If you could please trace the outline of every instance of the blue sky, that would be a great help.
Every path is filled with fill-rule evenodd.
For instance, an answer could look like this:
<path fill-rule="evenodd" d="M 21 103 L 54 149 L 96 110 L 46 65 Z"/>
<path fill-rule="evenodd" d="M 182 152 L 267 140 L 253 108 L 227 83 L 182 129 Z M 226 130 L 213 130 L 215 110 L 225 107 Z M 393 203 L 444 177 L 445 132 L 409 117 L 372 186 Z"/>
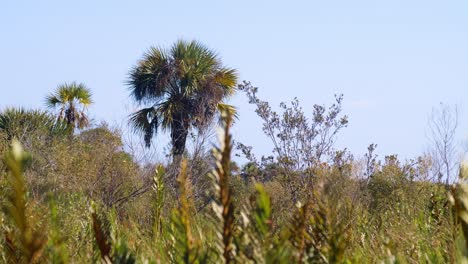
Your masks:
<path fill-rule="evenodd" d="M 440 103 L 457 104 L 461 107 L 458 141 L 462 142 L 468 135 L 467 93 L 468 89 L 468 1 L 417 1 L 355 1 L 331 1 L 96 1 L 3 1 L 0 7 L 0 92 L 0 108 L 7 106 L 43 107 L 43 98 L 60 83 L 74 81 L 86 83 L 93 90 L 95 105 L 89 109 L 94 119 L 124 123 L 132 106 L 125 83 L 129 71 L 146 49 L 152 45 L 168 46 L 179 38 L 200 40 L 219 53 L 225 64 L 239 69 L 241 80 L 248 80 L 260 88 L 259 96 L 275 105 L 297 96 L 306 110 L 310 110 L 313 103 L 330 104 L 335 93 L 344 93 L 344 112 L 349 115 L 350 124 L 339 137 L 339 144 L 361 156 L 369 143 L 378 143 L 380 155 L 398 153 L 405 158 L 421 154 L 426 144 L 427 119 L 433 107 Z M 253 146 L 257 153 L 268 153 L 272 148 L 262 134 L 261 124 L 244 96 L 240 94 L 230 101 L 240 108 L 240 118 L 235 129 L 236 139 Z"/>

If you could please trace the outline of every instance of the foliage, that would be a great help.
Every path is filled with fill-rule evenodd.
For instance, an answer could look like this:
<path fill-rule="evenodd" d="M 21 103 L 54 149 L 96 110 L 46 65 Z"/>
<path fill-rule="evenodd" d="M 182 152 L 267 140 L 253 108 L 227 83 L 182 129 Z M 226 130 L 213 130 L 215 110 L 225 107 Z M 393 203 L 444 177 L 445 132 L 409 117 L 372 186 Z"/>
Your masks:
<path fill-rule="evenodd" d="M 335 96 L 335 102 L 328 109 L 322 105 L 313 104 L 313 118 L 309 120 L 301 107 L 296 97 L 290 104 L 280 103 L 281 113 L 274 111 L 269 103 L 258 98 L 257 93 L 259 88 L 252 86 L 249 82 L 245 82 L 238 87 L 246 93 L 250 104 L 255 105 L 257 114 L 263 122 L 263 132 L 270 139 L 273 146 L 273 156 L 263 157 L 260 165 L 249 147 L 239 143 L 238 147 L 249 161 L 256 165 L 271 167 L 277 165 L 279 173 L 284 176 L 284 183 L 292 193 L 294 201 L 298 201 L 301 191 L 313 182 L 316 168 L 324 164 L 338 161 L 345 156 L 346 152 L 334 150 L 334 143 L 336 136 L 341 129 L 347 126 L 348 120 L 347 116 L 341 116 L 343 95 Z"/>
<path fill-rule="evenodd" d="M 220 149 L 214 149 L 214 154 L 216 161 L 216 167 L 212 174 L 214 179 L 215 190 L 217 199 L 212 204 L 214 212 L 221 224 L 221 228 L 218 232 L 218 236 L 223 240 L 218 246 L 219 253 L 222 255 L 223 262 L 230 263 L 234 260 L 234 252 L 235 250 L 233 242 L 234 232 L 234 205 L 232 202 L 232 191 L 229 185 L 231 160 L 232 141 L 229 129 L 232 124 L 232 116 L 227 113 L 229 112 L 223 112 L 224 130 L 220 137 Z"/>
<path fill-rule="evenodd" d="M 273 154 L 259 160 L 251 153 L 253 148 L 237 143 L 249 161 L 240 168 L 232 158 L 234 145 L 232 131 L 234 112 L 222 100 L 233 92 L 236 79 L 235 71 L 222 66 L 218 57 L 200 43 L 179 41 L 170 50 L 152 49 L 131 73 L 132 94 L 136 102 L 152 104 L 133 116 L 134 124 L 151 139 L 157 128 L 170 129 L 173 133 L 174 154 L 182 154 L 185 144 L 178 136 L 186 137 L 189 130 L 198 130 L 194 151 L 171 165 L 160 163 L 143 163 L 127 152 L 122 139 L 122 132 L 104 123 L 72 133 L 68 129 L 71 123 L 75 128 L 84 111 L 67 117 L 67 111 L 78 111 L 75 104 L 90 105 L 90 93 L 81 85 L 73 84 L 60 88 L 57 94 L 49 97 L 50 105 L 60 105 L 59 120 L 43 111 L 9 108 L 0 112 L 0 154 L 4 157 L 0 164 L 0 263 L 468 263 L 468 164 L 460 166 L 460 179 L 452 186 L 430 178 L 433 159 L 427 156 L 402 161 L 397 155 L 387 155 L 381 161 L 375 153 L 376 145 L 372 143 L 361 161 L 346 150 L 338 150 L 334 144 L 337 134 L 348 124 L 347 116 L 342 114 L 342 96 L 338 96 L 331 106 L 314 105 L 310 120 L 295 99 L 289 104 L 281 104 L 278 113 L 266 102 L 257 97 L 257 89 L 247 82 L 241 85 L 262 121 L 265 134 L 272 142 Z M 215 106 L 221 112 L 221 127 L 219 144 L 210 156 L 205 148 L 209 132 L 207 125 L 215 116 Z M 177 183 L 167 176 L 168 171 L 177 175 Z"/>
<path fill-rule="evenodd" d="M 179 40 L 169 49 L 151 47 L 130 73 L 129 83 L 132 97 L 138 104 L 151 104 L 151 106 L 143 108 L 131 115 L 130 122 L 135 130 L 142 133 L 147 146 L 150 146 L 152 140 L 159 128 L 170 131 L 173 155 L 180 156 L 185 150 L 186 138 L 191 128 L 203 129 L 212 119 L 218 109 L 232 109 L 232 107 L 222 103 L 224 99 L 233 94 L 237 79 L 237 74 L 235 70 L 223 66 L 219 57 L 211 50 L 199 42 L 195 41 L 190 42 Z"/>
<path fill-rule="evenodd" d="M 64 121 L 72 128 L 86 128 L 89 124 L 89 119 L 85 112 L 87 107 L 92 104 L 91 96 L 91 92 L 84 84 L 73 82 L 71 83 L 66 83 L 59 86 L 56 90 L 56 92 L 46 97 L 46 106 L 51 109 L 58 109 L 57 119 Z"/>
<path fill-rule="evenodd" d="M 0 114 L 0 133 L 4 135 L 6 140 L 10 141 L 16 139 L 26 146 L 31 147 L 34 142 L 50 140 L 55 137 L 59 137 L 67 134 L 67 127 L 65 123 L 55 120 L 55 118 L 46 112 L 39 110 L 27 110 L 23 108 L 5 108 Z"/>
<path fill-rule="evenodd" d="M 281 183 L 280 174 L 262 182 L 245 181 L 238 175 L 232 173 L 231 151 L 232 141 L 229 129 L 232 120 L 231 115 L 223 112 L 224 128 L 219 147 L 214 152 L 215 168 L 212 175 L 213 189 L 207 191 L 212 194 L 212 208 L 196 208 L 189 161 L 184 160 L 179 171 L 178 202 L 168 203 L 173 196 L 166 188 L 163 165 L 158 166 L 148 178 L 148 183 L 140 182 L 140 187 L 145 186 L 154 192 L 144 191 L 121 204 L 107 199 L 112 189 L 95 189 L 85 181 L 77 181 L 71 185 L 59 184 L 51 195 L 41 198 L 30 192 L 38 182 L 29 180 L 31 167 L 21 174 L 26 155 L 20 149 L 18 143 L 6 154 L 9 176 L 1 184 L 0 194 L 7 199 L 1 225 L 4 236 L 1 245 L 1 259 L 6 262 L 43 263 L 52 261 L 56 263 L 93 262 L 118 263 L 220 263 L 332 263 L 423 262 L 440 263 L 461 261 L 468 251 L 464 245 L 465 230 L 464 179 L 451 193 L 455 218 L 449 205 L 444 186 L 416 179 L 430 168 L 422 161 L 402 163 L 396 156 L 388 156 L 382 164 L 376 160 L 369 179 L 352 178 L 355 161 L 349 160 L 329 166 L 315 168 L 315 181 L 295 205 Z M 69 172 L 78 171 L 78 167 L 91 167 L 105 163 L 101 157 L 117 155 L 118 159 L 109 161 L 111 168 L 123 163 L 133 164 L 131 158 L 123 154 L 118 133 L 103 126 L 80 133 L 73 138 L 71 151 L 66 154 L 68 159 L 82 158 L 90 154 L 97 163 L 88 160 L 84 164 L 74 161 L 69 164 L 70 169 L 61 173 L 69 181 L 73 178 Z M 134 185 L 118 184 L 123 196 L 135 193 Z M 145 171 L 135 164 L 132 173 L 144 175 Z M 87 169 L 79 177 L 102 171 L 102 167 L 96 171 Z M 272 172 L 257 168 L 259 175 Z M 99 177 L 108 178 L 116 172 L 110 172 Z M 153 210 L 145 210 L 149 204 L 153 204 Z M 112 184 L 102 180 L 98 185 Z M 54 143 L 63 148 L 60 141 Z M 462 180 L 466 172 L 461 170 Z"/>
<path fill-rule="evenodd" d="M 4 232 L 5 248 L 9 261 L 19 263 L 39 263 L 43 257 L 43 253 L 47 242 L 47 235 L 38 227 L 34 227 L 34 223 L 32 223 L 27 211 L 28 208 L 25 183 L 22 174 L 24 163 L 28 157 L 24 152 L 18 141 L 13 141 L 11 149 L 5 156 L 5 162 L 9 172 L 7 177 L 11 189 L 7 195 L 7 202 L 5 205 L 5 214 L 10 217 L 11 224 L 11 228 L 5 229 Z"/>

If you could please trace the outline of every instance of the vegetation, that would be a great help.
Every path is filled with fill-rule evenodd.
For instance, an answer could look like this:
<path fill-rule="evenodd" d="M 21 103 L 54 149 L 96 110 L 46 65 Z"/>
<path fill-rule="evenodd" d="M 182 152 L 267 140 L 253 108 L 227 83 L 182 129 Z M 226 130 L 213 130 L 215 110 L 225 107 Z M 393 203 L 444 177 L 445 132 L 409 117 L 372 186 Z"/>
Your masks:
<path fill-rule="evenodd" d="M 9 107 L 0 111 L 0 213 L 0 263 L 464 263 L 468 261 L 468 164 L 459 164 L 459 180 L 447 182 L 439 161 L 427 154 L 412 160 L 401 160 L 396 154 L 380 158 L 374 154 L 377 145 L 371 144 L 365 157 L 357 157 L 345 149 L 338 149 L 333 143 L 348 123 L 348 118 L 342 112 L 343 95 L 337 95 L 332 106 L 314 104 L 310 119 L 297 99 L 280 105 L 279 111 L 258 97 L 258 89 L 247 82 L 237 85 L 236 72 L 222 66 L 217 56 L 200 43 L 179 41 L 170 50 L 152 49 L 131 73 L 132 96 L 138 103 L 152 105 L 132 114 L 132 126 L 145 135 L 144 141 L 150 142 L 159 128 L 170 131 L 173 161 L 141 163 L 125 145 L 123 132 L 103 123 L 69 133 L 69 127 L 80 128 L 79 120 L 84 114 L 84 107 L 91 102 L 90 92 L 79 96 L 77 84 L 62 86 L 56 95 L 47 97 L 59 107 L 59 118 L 48 112 Z M 256 157 L 251 147 L 235 141 L 231 131 L 235 117 L 231 108 L 223 102 L 236 89 L 245 92 L 263 124 L 263 131 L 272 144 L 272 155 Z M 221 131 L 218 143 L 210 153 L 205 140 L 192 140 L 189 130 L 207 131 L 210 124 L 215 124 L 215 109 L 219 109 Z M 235 154 L 242 155 L 249 161 L 240 167 L 233 159 Z M 175 165 L 177 182 L 169 175 Z M 186 141 L 194 144 L 194 148 L 186 147 Z"/>
<path fill-rule="evenodd" d="M 89 121 L 85 111 L 88 106 L 92 103 L 90 90 L 82 83 L 78 84 L 74 81 L 73 83 L 60 85 L 57 89 L 55 93 L 46 97 L 46 106 L 51 109 L 58 109 L 58 120 L 63 120 L 72 128 L 83 128 L 89 126 Z"/>
<path fill-rule="evenodd" d="M 131 71 L 129 83 L 131 90 L 131 95 L 138 104 L 151 104 L 151 106 L 135 112 L 131 117 L 130 121 L 136 131 L 143 133 L 146 144 L 150 146 L 152 138 L 157 134 L 158 128 L 170 131 L 173 155 L 178 161 L 185 150 L 187 136 L 191 128 L 204 129 L 212 119 L 218 109 L 232 109 L 232 107 L 222 103 L 224 99 L 233 94 L 237 83 L 237 74 L 235 70 L 223 66 L 218 56 L 204 45 L 196 41 L 187 42 L 180 39 L 169 50 L 152 47 L 139 62 L 137 66 Z"/>

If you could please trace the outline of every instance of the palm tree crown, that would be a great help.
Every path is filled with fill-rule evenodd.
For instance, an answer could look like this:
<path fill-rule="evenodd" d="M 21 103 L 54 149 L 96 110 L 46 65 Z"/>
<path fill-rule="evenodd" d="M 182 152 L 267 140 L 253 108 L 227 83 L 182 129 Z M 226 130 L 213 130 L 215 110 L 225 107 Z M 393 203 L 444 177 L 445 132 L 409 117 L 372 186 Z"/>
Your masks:
<path fill-rule="evenodd" d="M 199 42 L 195 41 L 190 42 L 179 40 L 169 49 L 151 47 L 130 73 L 129 84 L 132 96 L 139 105 L 151 105 L 131 114 L 130 123 L 136 131 L 143 133 L 146 146 L 150 146 L 152 138 L 157 134 L 158 127 L 171 132 L 172 150 L 174 157 L 183 153 L 185 149 L 186 138 L 189 130 L 194 127 L 200 129 L 212 121 L 218 108 L 234 109 L 230 106 L 225 104 L 221 101 L 234 93 L 237 81 L 237 74 L 235 70 L 223 66 L 219 57 L 215 53 Z"/>
<path fill-rule="evenodd" d="M 89 125 L 89 121 L 86 112 L 87 107 L 92 103 L 90 90 L 82 83 L 78 84 L 74 82 L 72 83 L 66 83 L 59 86 L 55 92 L 46 97 L 46 106 L 52 109 L 58 109 L 58 120 L 63 120 L 70 126 L 73 128 L 83 128 Z"/>

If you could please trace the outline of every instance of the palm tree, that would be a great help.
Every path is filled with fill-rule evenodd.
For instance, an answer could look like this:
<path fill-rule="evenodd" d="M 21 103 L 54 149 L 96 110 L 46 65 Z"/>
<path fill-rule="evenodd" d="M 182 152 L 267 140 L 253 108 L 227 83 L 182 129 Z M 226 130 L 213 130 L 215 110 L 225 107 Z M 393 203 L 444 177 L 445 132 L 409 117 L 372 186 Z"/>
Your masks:
<path fill-rule="evenodd" d="M 170 132 L 172 147 L 172 153 L 174 161 L 178 161 L 185 150 L 186 139 L 190 129 L 194 128 L 201 129 L 212 121 L 218 109 L 223 108 L 233 110 L 233 107 L 223 103 L 224 99 L 234 94 L 237 81 L 237 74 L 235 70 L 223 66 L 219 57 L 215 53 L 199 42 L 195 41 L 190 42 L 179 40 L 169 49 L 151 47 L 130 73 L 129 84 L 131 91 L 131 95 L 139 105 L 151 105 L 131 114 L 130 123 L 136 131 L 142 133 L 147 147 L 151 146 L 151 141 L 157 133 L 159 128 Z"/>
<path fill-rule="evenodd" d="M 92 103 L 90 90 L 82 83 L 78 84 L 75 82 L 71 83 L 66 83 L 58 86 L 56 92 L 46 97 L 46 106 L 52 109 L 58 109 L 58 119 L 66 122 L 71 127 L 72 131 L 76 128 L 83 128 L 89 125 L 89 121 L 86 112 L 87 107 Z"/>

